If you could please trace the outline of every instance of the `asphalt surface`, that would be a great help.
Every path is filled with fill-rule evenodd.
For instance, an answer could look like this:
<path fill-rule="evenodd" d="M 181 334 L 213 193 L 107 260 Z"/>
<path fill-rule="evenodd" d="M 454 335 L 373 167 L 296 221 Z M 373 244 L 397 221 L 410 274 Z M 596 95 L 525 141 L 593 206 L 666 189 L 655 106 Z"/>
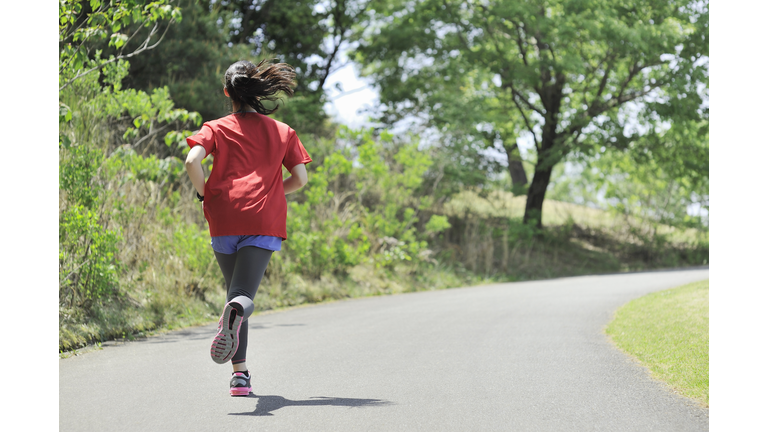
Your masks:
<path fill-rule="evenodd" d="M 651 379 L 646 371 L 612 346 L 602 331 L 618 307 L 644 294 L 709 278 L 708 269 L 567 278 L 425 292 L 336 302 L 251 317 L 248 355 L 254 393 L 248 397 L 230 397 L 227 389 L 232 367 L 213 363 L 208 353 L 216 325 L 193 328 L 139 341 L 115 345 L 59 361 L 59 431 L 624 431 L 708 431 L 709 412 Z"/>

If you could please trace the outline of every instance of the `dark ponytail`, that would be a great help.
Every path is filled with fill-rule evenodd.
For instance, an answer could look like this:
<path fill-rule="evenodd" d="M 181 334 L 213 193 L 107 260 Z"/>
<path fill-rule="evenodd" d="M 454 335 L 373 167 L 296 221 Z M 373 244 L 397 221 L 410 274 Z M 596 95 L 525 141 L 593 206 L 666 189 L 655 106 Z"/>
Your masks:
<path fill-rule="evenodd" d="M 277 105 L 271 110 L 262 106 L 262 100 L 277 101 L 281 92 L 289 96 L 293 96 L 293 90 L 295 75 L 294 68 L 285 63 L 273 63 L 269 60 L 264 59 L 257 65 L 245 60 L 239 61 L 231 65 L 225 73 L 225 86 L 232 101 L 248 105 L 255 109 L 258 113 L 266 115 L 274 112 L 278 109 Z"/>

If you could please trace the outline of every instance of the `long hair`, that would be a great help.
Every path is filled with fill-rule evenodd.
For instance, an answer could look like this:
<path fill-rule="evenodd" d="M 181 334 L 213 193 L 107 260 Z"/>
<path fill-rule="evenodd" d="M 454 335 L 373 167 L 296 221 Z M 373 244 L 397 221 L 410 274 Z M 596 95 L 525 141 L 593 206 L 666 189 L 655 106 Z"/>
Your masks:
<path fill-rule="evenodd" d="M 271 110 L 264 107 L 262 100 L 275 101 L 281 99 L 280 92 L 290 97 L 294 94 L 293 89 L 296 74 L 292 66 L 285 63 L 271 63 L 274 59 L 270 60 L 264 59 L 257 65 L 245 60 L 238 61 L 230 66 L 225 73 L 224 79 L 226 88 L 232 101 L 248 105 L 255 109 L 258 113 L 266 115 L 274 112 L 278 109 L 277 105 Z"/>

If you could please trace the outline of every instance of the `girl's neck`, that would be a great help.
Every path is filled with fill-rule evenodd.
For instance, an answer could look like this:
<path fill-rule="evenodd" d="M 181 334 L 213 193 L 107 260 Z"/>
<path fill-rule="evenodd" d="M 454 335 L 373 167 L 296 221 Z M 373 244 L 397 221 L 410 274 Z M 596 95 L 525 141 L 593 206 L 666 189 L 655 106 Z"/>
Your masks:
<path fill-rule="evenodd" d="M 249 105 L 245 104 L 239 105 L 233 104 L 233 110 L 235 113 L 246 112 L 258 112 L 254 109 Z"/>

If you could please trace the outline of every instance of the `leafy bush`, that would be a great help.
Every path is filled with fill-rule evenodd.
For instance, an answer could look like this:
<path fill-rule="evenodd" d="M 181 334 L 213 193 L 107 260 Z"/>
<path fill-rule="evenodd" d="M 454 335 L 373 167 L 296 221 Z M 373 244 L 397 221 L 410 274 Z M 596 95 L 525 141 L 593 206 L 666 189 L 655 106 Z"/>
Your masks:
<path fill-rule="evenodd" d="M 81 205 L 68 208 L 61 216 L 59 241 L 60 247 L 60 302 L 67 307 L 89 308 L 94 301 L 103 298 L 119 295 L 118 276 L 122 264 L 116 259 L 118 243 L 121 239 L 119 231 L 106 229 L 102 226 L 99 216 L 96 212 Z"/>
<path fill-rule="evenodd" d="M 417 150 L 418 143 L 395 140 L 391 134 L 383 133 L 376 137 L 371 130 L 353 130 L 341 127 L 337 136 L 335 149 L 321 156 L 322 163 L 310 172 L 308 185 L 298 194 L 299 198 L 290 203 L 288 226 L 291 238 L 285 244 L 280 270 L 283 274 L 296 273 L 315 280 L 326 274 L 341 276 L 347 275 L 350 269 L 360 264 L 371 264 L 378 268 L 393 269 L 396 264 L 417 259 L 427 246 L 426 237 L 448 228 L 447 219 L 438 217 L 432 221 L 426 236 L 417 234 L 416 228 L 420 206 L 413 193 L 421 183 L 423 174 L 430 165 L 430 158 Z"/>

